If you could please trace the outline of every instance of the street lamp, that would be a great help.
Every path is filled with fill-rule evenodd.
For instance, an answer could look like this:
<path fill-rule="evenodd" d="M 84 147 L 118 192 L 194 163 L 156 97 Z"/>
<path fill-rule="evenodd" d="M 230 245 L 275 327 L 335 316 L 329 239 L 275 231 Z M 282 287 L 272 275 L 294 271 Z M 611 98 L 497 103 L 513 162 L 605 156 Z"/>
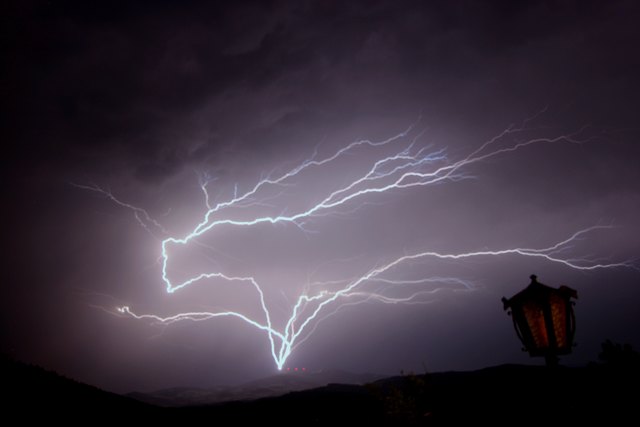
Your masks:
<path fill-rule="evenodd" d="M 532 274 L 530 285 L 510 299 L 502 298 L 505 310 L 510 309 L 508 313 L 513 319 L 515 330 L 524 347 L 523 351 L 528 351 L 531 357 L 544 356 L 547 366 L 556 366 L 558 362 L 558 355 L 569 354 L 572 350 L 575 327 L 575 317 L 573 309 L 574 302 L 569 299 L 577 297 L 577 291 L 565 286 L 554 288 L 539 283 L 536 276 Z"/>

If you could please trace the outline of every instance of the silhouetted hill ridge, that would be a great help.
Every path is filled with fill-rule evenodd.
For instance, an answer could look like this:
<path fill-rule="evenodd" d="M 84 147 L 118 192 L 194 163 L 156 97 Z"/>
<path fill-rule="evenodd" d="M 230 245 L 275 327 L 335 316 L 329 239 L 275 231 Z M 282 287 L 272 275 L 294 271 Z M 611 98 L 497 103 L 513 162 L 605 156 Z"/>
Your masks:
<path fill-rule="evenodd" d="M 205 405 L 229 401 L 254 400 L 261 398 L 280 396 L 290 392 L 318 388 L 334 383 L 363 385 L 385 377 L 380 374 L 364 373 L 360 374 L 339 370 L 322 370 L 324 371 L 285 372 L 241 384 L 237 386 L 223 386 L 211 388 L 176 387 L 149 392 L 132 392 L 126 396 L 148 403 L 161 406 L 184 406 Z"/>
<path fill-rule="evenodd" d="M 146 404 L 75 381 L 37 367 L 2 358 L 0 372 L 5 392 L 3 407 L 6 416 L 17 416 L 23 422 L 42 420 L 66 422 L 73 421 L 152 422 L 189 422 L 206 420 L 212 424 L 275 423 L 279 425 L 320 425 L 353 423 L 359 425 L 455 425 L 486 422 L 496 425 L 567 423 L 573 425 L 600 423 L 637 423 L 638 381 L 638 368 L 595 365 L 590 367 L 550 369 L 540 366 L 503 365 L 469 372 L 446 372 L 423 375 L 405 375 L 382 379 L 364 385 L 332 384 L 308 390 L 290 392 L 281 396 L 178 408 L 164 408 Z"/>
<path fill-rule="evenodd" d="M 72 418 L 81 418 L 80 409 L 85 412 L 108 413 L 113 414 L 113 410 L 123 413 L 132 412 L 140 414 L 153 411 L 155 408 L 141 402 L 82 383 L 36 366 L 15 361 L 3 355 L 0 359 L 0 375 L 5 391 L 3 398 L 3 406 L 11 412 L 18 413 L 26 420 L 40 420 L 44 413 L 50 416 L 64 414 Z"/>

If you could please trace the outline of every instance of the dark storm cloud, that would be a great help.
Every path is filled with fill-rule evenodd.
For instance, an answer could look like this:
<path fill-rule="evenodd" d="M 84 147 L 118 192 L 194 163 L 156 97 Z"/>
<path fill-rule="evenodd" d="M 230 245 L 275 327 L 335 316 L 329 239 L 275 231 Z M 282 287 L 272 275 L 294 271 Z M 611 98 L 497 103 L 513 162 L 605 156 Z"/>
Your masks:
<path fill-rule="evenodd" d="M 6 2 L 2 7 L 0 105 L 8 208 L 4 213 L 13 251 L 3 260 L 8 292 L 2 303 L 3 350 L 115 388 L 173 383 L 171 379 L 153 382 L 151 373 L 134 374 L 135 351 L 113 349 L 139 343 L 139 336 L 78 303 L 77 288 L 138 301 L 135 283 L 146 280 L 139 266 L 153 264 L 157 248 L 127 215 L 99 198 L 73 189 L 68 182 L 97 182 L 161 215 L 169 208 L 179 211 L 194 202 L 190 192 L 180 186 L 192 169 L 213 172 L 229 195 L 234 181 L 250 182 L 282 161 L 305 158 L 322 141 L 344 142 L 358 137 L 383 138 L 401 130 L 421 115 L 427 141 L 457 154 L 549 105 L 540 122 L 551 129 L 574 130 L 588 123 L 598 142 L 583 149 L 577 161 L 571 148 L 560 148 L 556 157 L 535 153 L 523 164 L 496 170 L 485 179 L 496 185 L 467 192 L 461 203 L 446 194 L 439 195 L 449 209 L 434 207 L 435 218 L 450 219 L 463 202 L 496 203 L 468 222 L 469 232 L 477 222 L 496 230 L 539 217 L 581 223 L 611 219 L 629 225 L 637 214 L 639 171 L 631 162 L 639 156 L 637 117 L 640 112 L 638 7 L 634 1 L 589 2 L 579 1 L 464 1 L 372 1 L 114 2 L 48 1 Z M 153 362 L 162 368 L 171 357 L 204 363 L 205 356 L 168 351 Z M 123 379 L 108 378 L 114 367 L 99 355 L 107 351 L 123 363 Z M 197 380 L 198 375 L 173 373 L 175 382 Z M 431 342 L 442 345 L 450 328 L 431 336 Z M 338 337 L 336 347 L 352 338 L 347 331 Z M 416 336 L 396 337 L 400 348 Z M 633 242 L 622 239 L 618 246 L 634 250 Z M 444 308 L 427 315 L 436 323 Z M 76 315 L 88 320 L 82 329 L 74 320 Z M 477 237 L 501 240 L 486 230 Z M 559 187 L 556 172 L 568 170 Z M 211 381 L 233 380 L 221 374 Z M 500 188 L 501 198 L 491 189 Z"/>
<path fill-rule="evenodd" d="M 409 94 L 436 109 L 468 102 L 470 85 L 505 85 L 530 100 L 531 107 L 548 104 L 548 85 L 562 91 L 568 79 L 581 89 L 587 83 L 598 96 L 596 84 L 602 72 L 615 75 L 617 88 L 606 87 L 607 95 L 613 96 L 612 90 L 636 90 L 633 70 L 638 67 L 633 48 L 633 14 L 624 12 L 632 6 L 623 4 L 546 3 L 472 2 L 436 2 L 426 7 L 420 2 L 371 2 L 344 5 L 339 2 L 256 2 L 233 6 L 197 2 L 187 7 L 172 2 L 148 4 L 108 2 L 90 6 L 83 2 L 39 2 L 14 6 L 18 13 L 9 15 L 5 51 L 10 60 L 5 67 L 3 114 L 15 140 L 28 140 L 28 152 L 67 155 L 77 149 L 104 152 L 123 146 L 124 154 L 143 163 L 139 176 L 175 174 L 177 163 L 189 161 L 187 153 L 178 149 L 194 137 L 192 114 L 206 114 L 209 104 L 223 105 L 228 98 L 265 93 L 278 104 L 314 112 L 327 121 L 335 121 L 363 108 L 363 98 L 375 101 L 370 108 L 400 108 Z M 358 96 L 346 95 L 344 88 L 354 85 Z M 253 117 L 242 117 L 248 128 L 253 128 Z M 238 138 L 223 131 L 222 138 Z M 545 96 L 535 95 L 543 87 Z M 528 79 L 517 82 L 515 76 Z"/>

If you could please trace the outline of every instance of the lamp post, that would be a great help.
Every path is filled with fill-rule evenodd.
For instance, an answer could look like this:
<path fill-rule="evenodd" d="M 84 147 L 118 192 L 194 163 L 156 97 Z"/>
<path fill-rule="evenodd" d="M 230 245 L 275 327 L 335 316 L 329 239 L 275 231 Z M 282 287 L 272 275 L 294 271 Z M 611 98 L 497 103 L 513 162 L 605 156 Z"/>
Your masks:
<path fill-rule="evenodd" d="M 517 335 L 524 345 L 524 351 L 528 351 L 531 357 L 544 356 L 547 366 L 557 366 L 559 355 L 569 354 L 572 350 L 575 327 L 574 303 L 570 298 L 577 298 L 577 291 L 565 286 L 554 288 L 539 283 L 536 276 L 532 274 L 530 284 L 523 290 L 515 295 L 510 299 L 502 298 L 505 310 L 510 309 L 508 313 L 512 318 Z"/>

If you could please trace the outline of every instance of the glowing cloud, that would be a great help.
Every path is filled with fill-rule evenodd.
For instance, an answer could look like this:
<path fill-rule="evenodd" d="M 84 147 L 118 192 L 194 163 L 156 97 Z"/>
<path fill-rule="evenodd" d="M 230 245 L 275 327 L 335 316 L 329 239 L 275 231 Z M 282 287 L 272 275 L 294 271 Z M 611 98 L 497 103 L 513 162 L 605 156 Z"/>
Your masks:
<path fill-rule="evenodd" d="M 238 194 L 237 186 L 232 199 L 212 204 L 208 188 L 209 178 L 201 180 L 200 186 L 205 198 L 206 212 L 187 235 L 174 237 L 145 210 L 121 201 L 109 191 L 95 185 L 78 185 L 84 189 L 99 192 L 117 204 L 132 211 L 137 221 L 154 236 L 161 236 L 161 278 L 168 293 L 174 293 L 201 281 L 212 279 L 248 284 L 254 289 L 259 301 L 262 318 L 253 318 L 237 311 L 201 312 L 184 312 L 166 317 L 150 314 L 138 314 L 127 306 L 117 308 L 120 313 L 139 319 L 166 324 L 185 320 L 202 321 L 220 317 L 233 317 L 265 332 L 270 344 L 271 355 L 277 367 L 281 369 L 295 348 L 310 337 L 319 323 L 342 307 L 372 301 L 389 304 L 425 303 L 424 297 L 439 290 L 433 284 L 454 285 L 467 289 L 471 285 L 458 277 L 426 277 L 415 280 L 393 279 L 393 273 L 409 262 L 423 259 L 460 260 L 476 257 L 494 257 L 513 255 L 537 258 L 578 270 L 590 270 L 619 267 L 633 267 L 631 262 L 602 263 L 588 259 L 565 256 L 573 243 L 594 230 L 609 228 L 601 225 L 577 231 L 570 236 L 541 248 L 519 247 L 466 252 L 447 252 L 425 251 L 400 255 L 389 261 L 370 267 L 366 273 L 343 281 L 309 283 L 297 298 L 284 327 L 280 329 L 274 326 L 263 289 L 255 277 L 241 277 L 218 271 L 202 273 L 178 281 L 170 275 L 173 252 L 192 244 L 202 244 L 195 240 L 219 227 L 252 227 L 262 224 L 291 224 L 305 231 L 305 225 L 319 218 L 337 214 L 348 215 L 382 194 L 412 187 L 426 187 L 471 178 L 466 170 L 471 165 L 536 144 L 549 143 L 583 143 L 582 131 L 550 138 L 542 137 L 527 139 L 528 128 L 512 126 L 459 160 L 450 160 L 444 150 L 430 150 L 419 146 L 419 135 L 412 137 L 412 128 L 383 141 L 359 140 L 346 145 L 327 157 L 320 158 L 317 153 L 282 174 L 273 173 L 260 180 L 248 191 Z M 392 153 L 372 159 L 368 169 L 343 185 L 318 195 L 312 205 L 291 213 L 288 206 L 276 206 L 281 214 L 265 215 L 251 212 L 251 208 L 268 202 L 277 204 L 281 199 L 272 196 L 272 190 L 298 184 L 299 177 L 309 171 L 324 168 L 346 156 L 353 155 L 357 150 L 394 149 Z M 395 287 L 409 286 L 413 289 L 423 284 L 432 284 L 429 288 L 412 292 L 403 297 L 392 296 L 386 291 Z M 243 208 L 243 218 L 234 214 L 234 209 Z"/>

